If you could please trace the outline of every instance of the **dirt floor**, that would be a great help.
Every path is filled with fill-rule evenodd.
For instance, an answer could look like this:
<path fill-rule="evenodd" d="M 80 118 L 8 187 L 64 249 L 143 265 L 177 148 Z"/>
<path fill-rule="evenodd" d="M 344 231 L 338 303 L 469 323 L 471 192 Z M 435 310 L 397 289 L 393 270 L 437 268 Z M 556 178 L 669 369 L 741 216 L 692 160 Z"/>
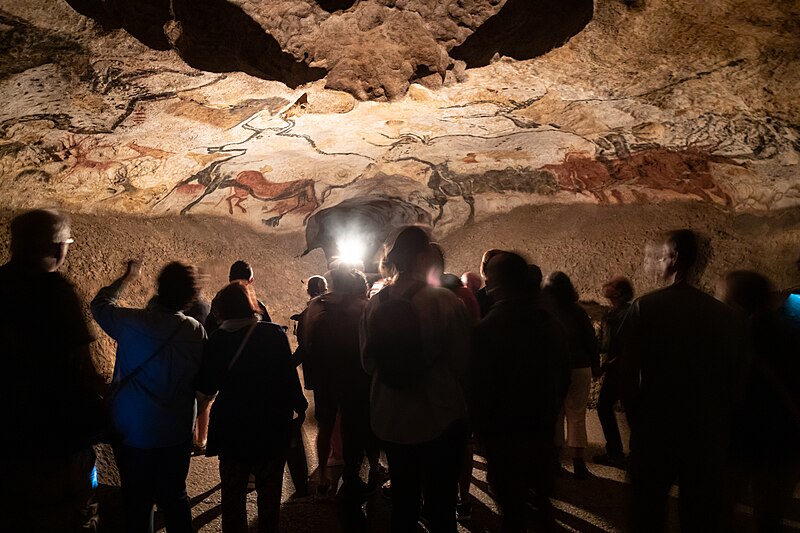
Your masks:
<path fill-rule="evenodd" d="M 571 461 L 562 457 L 562 468 L 557 478 L 553 501 L 559 532 L 605 533 L 622 531 L 626 521 L 625 507 L 627 488 L 624 470 L 589 463 L 590 477 L 582 481 L 575 480 L 571 474 Z M 221 533 L 221 499 L 217 458 L 194 457 L 192 462 L 187 485 L 192 508 L 194 528 L 200 533 Z M 282 533 L 346 533 L 339 524 L 336 504 L 331 500 L 294 504 L 286 503 L 294 489 L 287 471 L 284 479 L 283 504 L 281 512 Z M 481 457 L 475 456 L 471 491 L 472 501 L 472 520 L 459 525 L 458 533 L 499 533 L 501 529 L 497 507 L 490 495 L 486 477 L 486 463 Z M 118 488 L 101 487 L 101 533 L 116 533 L 121 531 L 122 521 Z M 368 532 L 373 533 L 388 533 L 391 503 L 378 492 L 368 499 L 365 508 L 368 518 Z M 603 452 L 604 439 L 595 411 L 588 411 L 587 426 L 590 444 L 586 451 L 588 459 Z M 736 511 L 735 526 L 731 533 L 749 533 L 754 531 L 751 508 L 746 493 Z M 783 532 L 788 533 L 800 529 L 800 491 L 797 491 L 784 524 Z M 670 514 L 670 532 L 677 532 L 677 487 L 673 487 L 669 500 Z M 256 531 L 256 495 L 253 491 L 248 497 L 248 512 L 251 522 L 251 531 Z M 317 433 L 313 417 L 309 417 L 304 427 L 307 443 L 312 443 Z M 624 416 L 618 416 L 625 443 L 628 435 Z M 310 448 L 307 444 L 310 471 L 314 470 L 317 465 Z M 162 518 L 157 514 L 157 531 L 164 531 Z"/>

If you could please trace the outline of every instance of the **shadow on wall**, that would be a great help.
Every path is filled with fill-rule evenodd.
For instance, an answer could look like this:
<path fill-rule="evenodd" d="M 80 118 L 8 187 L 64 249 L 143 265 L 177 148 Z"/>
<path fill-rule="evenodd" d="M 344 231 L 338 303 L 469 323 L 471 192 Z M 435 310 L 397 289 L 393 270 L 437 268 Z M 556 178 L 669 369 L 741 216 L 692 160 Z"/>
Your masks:
<path fill-rule="evenodd" d="M 122 28 L 149 47 L 159 50 L 175 48 L 185 62 L 194 68 L 212 72 L 225 72 L 240 71 L 259 78 L 279 80 L 294 88 L 301 84 L 323 78 L 327 73 L 326 69 L 311 67 L 283 50 L 277 41 L 240 8 L 224 0 L 141 0 L 134 2 L 123 0 L 66 0 L 73 9 L 100 22 L 106 28 Z"/>
<path fill-rule="evenodd" d="M 465 61 L 468 68 L 481 67 L 489 64 L 495 54 L 511 57 L 518 60 L 524 60 L 542 55 L 564 43 L 583 29 L 592 20 L 594 5 L 592 0 L 508 0 L 501 10 L 494 16 L 489 19 L 461 44 L 450 51 L 450 56 L 454 59 Z"/>

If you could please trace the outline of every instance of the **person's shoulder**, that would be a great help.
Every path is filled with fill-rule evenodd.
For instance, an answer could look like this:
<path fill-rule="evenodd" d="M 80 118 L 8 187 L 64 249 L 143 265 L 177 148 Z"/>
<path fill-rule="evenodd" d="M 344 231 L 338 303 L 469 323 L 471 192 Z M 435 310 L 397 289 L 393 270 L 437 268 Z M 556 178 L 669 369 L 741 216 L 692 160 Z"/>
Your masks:
<path fill-rule="evenodd" d="M 187 315 L 183 315 L 183 321 L 188 324 L 188 326 L 191 330 L 193 332 L 203 336 L 205 335 L 205 330 L 202 324 L 195 318 Z"/>

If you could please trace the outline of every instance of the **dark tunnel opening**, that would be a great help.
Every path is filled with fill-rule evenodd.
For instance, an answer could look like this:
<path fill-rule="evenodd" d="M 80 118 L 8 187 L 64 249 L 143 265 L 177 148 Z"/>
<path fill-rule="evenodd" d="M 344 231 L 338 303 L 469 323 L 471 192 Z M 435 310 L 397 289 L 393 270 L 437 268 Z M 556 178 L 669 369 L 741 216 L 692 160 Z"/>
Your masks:
<path fill-rule="evenodd" d="M 321 210 L 310 217 L 306 229 L 306 249 L 304 255 L 317 248 L 323 249 L 329 268 L 339 260 L 353 259 L 353 255 L 359 255 L 364 264 L 365 272 L 373 273 L 378 272 L 378 265 L 385 241 L 394 231 L 403 226 L 411 224 L 431 226 L 431 218 L 428 212 L 417 206 L 398 198 L 377 195 L 350 198 L 334 206 Z"/>

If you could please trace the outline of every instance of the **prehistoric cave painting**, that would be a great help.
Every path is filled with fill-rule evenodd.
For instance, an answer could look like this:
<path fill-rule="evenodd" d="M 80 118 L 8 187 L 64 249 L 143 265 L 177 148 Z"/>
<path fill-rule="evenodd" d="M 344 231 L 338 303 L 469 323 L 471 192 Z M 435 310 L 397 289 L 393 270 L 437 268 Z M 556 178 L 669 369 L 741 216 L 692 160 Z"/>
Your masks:
<path fill-rule="evenodd" d="M 539 169 L 513 166 L 473 173 L 454 172 L 447 162 L 435 163 L 412 156 L 401 157 L 395 161 L 414 161 L 430 167 L 427 184 L 431 194 L 418 199 L 439 212 L 433 221 L 434 225 L 442 220 L 445 206 L 451 198 L 460 198 L 470 207 L 466 224 L 475 220 L 475 197 L 487 193 L 522 193 L 543 196 L 551 196 L 563 191 L 578 194 L 590 194 L 601 204 L 626 202 L 623 191 L 627 191 L 639 202 L 650 202 L 647 192 L 670 192 L 729 207 L 733 204 L 731 197 L 714 179 L 711 172 L 711 163 L 742 166 L 730 158 L 713 155 L 698 149 L 671 150 L 663 147 L 634 150 L 621 142 L 617 142 L 616 151 L 627 156 L 598 157 L 584 153 L 568 153 L 562 163 L 545 165 Z M 468 153 L 461 161 L 467 163 L 475 162 L 476 153 Z"/>
<path fill-rule="evenodd" d="M 596 159 L 585 154 L 573 153 L 567 154 L 563 163 L 543 166 L 543 170 L 554 174 L 559 189 L 577 193 L 589 192 L 601 203 L 610 203 L 609 195 L 619 202 L 624 201 L 620 189 L 625 186 L 640 201 L 648 201 L 644 191 L 669 191 L 686 196 L 694 196 L 704 201 L 731 206 L 732 199 L 715 181 L 711 173 L 710 163 L 737 165 L 733 160 L 692 149 L 679 151 L 661 148 L 643 150 L 622 158 Z"/>
<path fill-rule="evenodd" d="M 312 212 L 320 206 L 315 190 L 315 182 L 310 179 L 294 180 L 286 182 L 278 182 L 267 180 L 259 170 L 247 170 L 238 173 L 235 177 L 223 180 L 220 187 L 230 186 L 232 194 L 224 199 L 228 205 L 230 214 L 234 215 L 234 208 L 238 208 L 243 213 L 247 213 L 247 209 L 242 203 L 249 198 L 253 198 L 262 202 L 277 202 L 276 206 L 270 208 L 262 207 L 262 212 L 266 213 L 277 212 L 275 216 L 262 221 L 267 225 L 273 227 L 278 225 L 283 216 L 291 213 L 304 214 L 304 223 Z"/>

